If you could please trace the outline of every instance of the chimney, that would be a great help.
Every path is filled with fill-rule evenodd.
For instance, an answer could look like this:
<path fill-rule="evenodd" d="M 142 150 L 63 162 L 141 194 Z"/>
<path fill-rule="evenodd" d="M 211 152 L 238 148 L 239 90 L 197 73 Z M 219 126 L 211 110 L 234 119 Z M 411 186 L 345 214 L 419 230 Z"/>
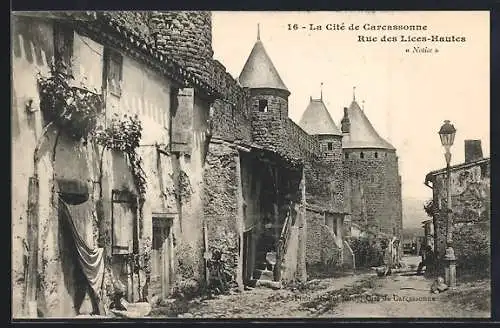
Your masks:
<path fill-rule="evenodd" d="M 483 155 L 481 145 L 481 140 L 465 140 L 465 163 L 468 163 L 473 162 L 479 160 L 483 158 Z"/>
<path fill-rule="evenodd" d="M 342 133 L 350 133 L 350 121 L 348 115 L 348 108 L 346 107 L 344 107 L 344 116 L 341 121 L 341 129 Z"/>

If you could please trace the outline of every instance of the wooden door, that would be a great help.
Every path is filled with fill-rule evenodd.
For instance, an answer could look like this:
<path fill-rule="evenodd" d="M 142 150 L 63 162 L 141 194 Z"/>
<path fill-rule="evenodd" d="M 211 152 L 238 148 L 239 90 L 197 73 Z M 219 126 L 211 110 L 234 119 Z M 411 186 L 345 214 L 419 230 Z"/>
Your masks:
<path fill-rule="evenodd" d="M 162 298 L 167 298 L 170 290 L 170 227 L 165 220 L 159 219 L 153 219 L 153 229 L 152 254 L 151 288 L 154 295 L 155 293 Z"/>

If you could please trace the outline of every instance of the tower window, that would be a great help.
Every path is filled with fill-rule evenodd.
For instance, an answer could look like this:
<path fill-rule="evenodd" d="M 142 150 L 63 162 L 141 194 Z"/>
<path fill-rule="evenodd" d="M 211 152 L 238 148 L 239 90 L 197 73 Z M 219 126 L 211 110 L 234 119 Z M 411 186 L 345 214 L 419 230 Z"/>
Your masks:
<path fill-rule="evenodd" d="M 259 102 L 259 111 L 262 112 L 268 112 L 268 101 L 265 99 L 260 99 Z"/>
<path fill-rule="evenodd" d="M 333 149 L 333 143 L 331 142 L 330 141 L 327 145 L 329 151 L 332 151 Z"/>
<path fill-rule="evenodd" d="M 345 153 L 345 159 L 349 159 L 349 154 L 347 153 Z"/>
<path fill-rule="evenodd" d="M 375 158 L 378 158 L 378 152 L 375 152 L 374 155 Z"/>
<path fill-rule="evenodd" d="M 363 159 L 364 158 L 364 154 L 362 151 L 360 154 L 360 158 Z"/>

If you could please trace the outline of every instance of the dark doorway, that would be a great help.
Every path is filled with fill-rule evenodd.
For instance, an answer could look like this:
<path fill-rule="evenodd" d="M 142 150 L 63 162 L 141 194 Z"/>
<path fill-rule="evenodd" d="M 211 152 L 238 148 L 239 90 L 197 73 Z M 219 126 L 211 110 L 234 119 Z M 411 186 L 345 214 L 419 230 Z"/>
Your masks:
<path fill-rule="evenodd" d="M 252 243 L 252 229 L 243 233 L 243 283 L 247 286 L 253 277 L 252 248 L 253 250 Z"/>
<path fill-rule="evenodd" d="M 153 218 L 152 258 L 151 279 L 151 289 L 152 293 L 158 295 L 162 298 L 167 298 L 170 291 L 171 279 L 170 250 L 171 252 L 170 243 L 171 239 L 170 234 L 170 224 L 168 220 L 161 218 Z"/>

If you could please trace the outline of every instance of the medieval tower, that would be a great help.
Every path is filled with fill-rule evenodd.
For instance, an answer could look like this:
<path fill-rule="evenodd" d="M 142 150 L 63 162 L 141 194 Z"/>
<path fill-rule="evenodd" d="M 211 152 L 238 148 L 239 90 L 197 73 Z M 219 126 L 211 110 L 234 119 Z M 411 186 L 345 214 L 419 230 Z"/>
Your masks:
<path fill-rule="evenodd" d="M 323 168 L 322 173 L 325 186 L 328 190 L 326 194 L 331 196 L 324 200 L 328 207 L 331 211 L 339 214 L 343 212 L 344 195 L 343 174 L 342 143 L 342 134 L 330 115 L 323 101 L 322 91 L 319 99 L 310 98 L 310 101 L 300 120 L 299 125 L 305 132 L 316 137 L 319 144 L 319 153 Z"/>
<path fill-rule="evenodd" d="M 345 206 L 351 220 L 363 227 L 374 232 L 380 232 L 392 236 L 400 237 L 402 229 L 401 179 L 399 175 L 398 164 L 398 159 L 395 148 L 380 136 L 374 128 L 353 95 L 353 99 L 349 107 L 344 108 L 344 116 L 341 121 L 342 141 L 342 148 L 344 159 L 344 178 L 346 198 Z"/>
<path fill-rule="evenodd" d="M 251 110 L 253 141 L 267 147 L 273 149 L 280 147 L 281 137 L 284 133 L 284 122 L 288 117 L 288 99 L 290 92 L 285 85 L 278 72 L 267 53 L 260 38 L 260 32 L 258 29 L 257 39 L 245 64 L 239 77 L 239 82 L 244 88 L 248 88 L 250 92 L 249 106 Z"/>

